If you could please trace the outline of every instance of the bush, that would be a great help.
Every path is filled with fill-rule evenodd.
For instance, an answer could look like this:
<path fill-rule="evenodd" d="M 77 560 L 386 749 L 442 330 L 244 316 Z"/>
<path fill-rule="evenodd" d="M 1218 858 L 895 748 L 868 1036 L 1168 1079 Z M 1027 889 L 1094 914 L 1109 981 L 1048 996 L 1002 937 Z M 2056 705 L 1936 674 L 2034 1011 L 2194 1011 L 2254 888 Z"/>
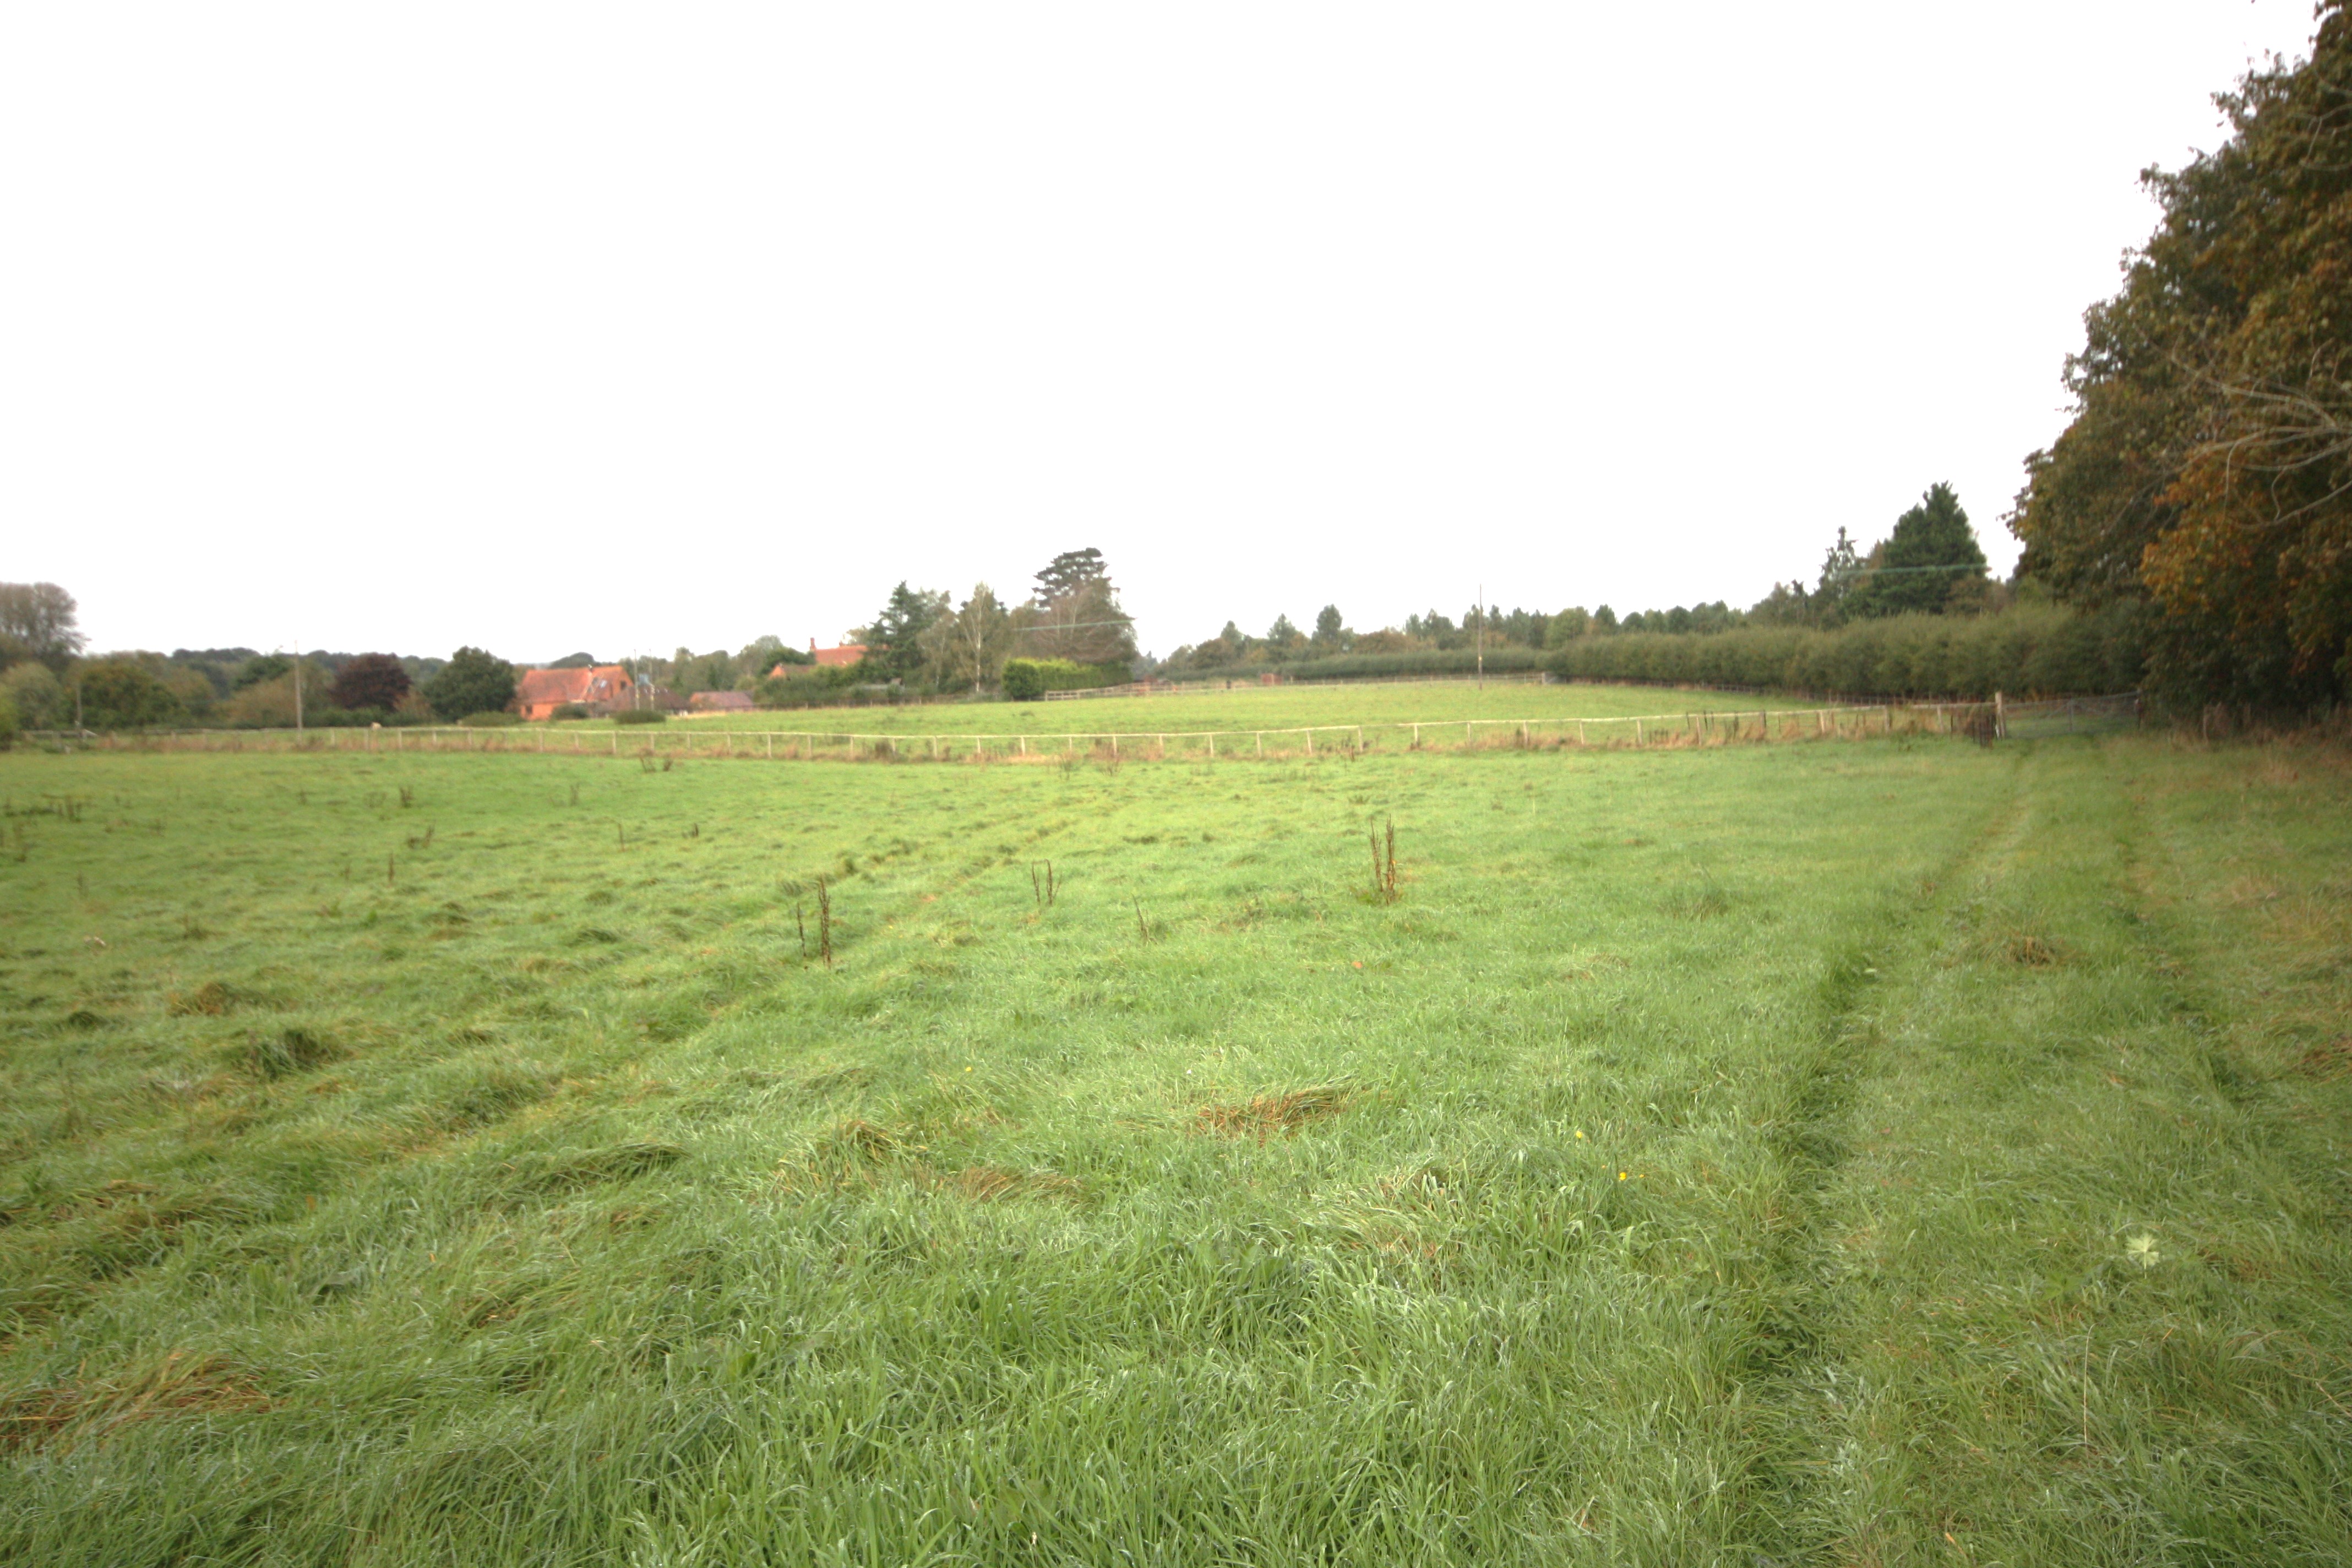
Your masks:
<path fill-rule="evenodd" d="M 588 719 L 591 715 L 586 706 L 577 703 L 564 703 L 557 706 L 549 714 L 550 721 L 579 721 Z"/>
<path fill-rule="evenodd" d="M 479 728 L 499 728 L 514 726 L 523 722 L 519 715 L 503 710 L 486 710 L 468 713 L 456 721 L 461 726 Z"/>
<path fill-rule="evenodd" d="M 1169 672 L 1169 679 L 1256 681 L 1261 675 L 1276 671 L 1286 680 L 1304 682 L 1474 675 L 1479 668 L 1478 650 L 1471 649 L 1423 649 L 1388 653 L 1350 654 L 1280 663 L 1245 663 Z M 1516 644 L 1499 644 L 1486 649 L 1484 668 L 1486 674 L 1527 673 L 1544 668 L 1546 656 L 1541 650 Z"/>
<path fill-rule="evenodd" d="M 1034 700 L 1047 691 L 1091 689 L 1127 682 L 1132 678 L 1126 664 L 1082 664 L 1066 659 L 1012 658 L 1005 662 L 1001 678 L 1003 693 L 1009 701 Z"/>
<path fill-rule="evenodd" d="M 2018 696 L 2121 692 L 2141 684 L 2146 651 L 2142 616 L 2128 605 L 2091 616 L 2048 605 L 2021 605 L 1998 614 L 1974 617 L 1913 614 L 1862 622 L 1828 631 L 1782 626 L 1745 627 L 1710 635 L 1633 633 L 1582 637 L 1552 653 L 1549 668 L 1560 679 L 1761 688 L 1873 698 L 1988 698 L 1997 690 Z"/>
<path fill-rule="evenodd" d="M 362 654 L 346 662 L 336 673 L 329 691 L 330 700 L 344 710 L 392 710 L 411 691 L 411 679 L 396 658 L 383 654 Z"/>
<path fill-rule="evenodd" d="M 0 751 L 12 747 L 21 731 L 21 727 L 17 708 L 10 693 L 4 688 L 0 688 Z"/>
<path fill-rule="evenodd" d="M 110 658 L 82 666 L 78 676 L 85 727 L 96 730 L 133 729 L 174 721 L 185 718 L 185 709 L 179 697 L 151 671 L 127 658 Z"/>
<path fill-rule="evenodd" d="M 637 725 L 660 723 L 666 721 L 667 715 L 658 710 L 646 709 L 633 709 L 617 711 L 611 716 L 614 725 Z"/>
<path fill-rule="evenodd" d="M 516 675 L 512 666 L 478 647 L 467 647 L 457 649 L 443 668 L 424 684 L 424 694 L 437 713 L 446 719 L 462 721 L 467 716 L 478 712 L 503 710 L 515 695 Z"/>
<path fill-rule="evenodd" d="M 9 701 L 22 729 L 39 730 L 57 728 L 71 718 L 71 700 L 54 673 L 38 661 L 27 660 L 12 666 L 0 678 L 0 694 Z"/>

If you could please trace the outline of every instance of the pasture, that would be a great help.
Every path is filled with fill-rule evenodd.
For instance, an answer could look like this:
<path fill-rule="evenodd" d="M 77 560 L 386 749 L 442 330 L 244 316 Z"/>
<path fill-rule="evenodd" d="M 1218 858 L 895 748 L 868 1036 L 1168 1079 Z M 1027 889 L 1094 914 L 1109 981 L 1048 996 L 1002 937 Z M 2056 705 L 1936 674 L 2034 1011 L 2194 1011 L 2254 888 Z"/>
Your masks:
<path fill-rule="evenodd" d="M 1128 733 L 1247 731 L 1370 722 L 1444 724 L 1465 720 L 1494 721 L 1606 719 L 1640 715 L 1754 711 L 1759 700 L 1724 692 L 1640 685 L 1541 682 L 1517 679 L 1493 681 L 1438 680 L 1386 684 L 1304 684 L 1193 690 L 1141 697 L 1076 698 L 1021 703 L 985 701 L 786 709 L 740 715 L 715 715 L 682 721 L 696 729 L 804 730 L 913 735 L 989 733 L 1040 736 L 1118 731 Z M 1775 700 L 1773 707 L 1811 706 L 1809 701 Z"/>
<path fill-rule="evenodd" d="M 2340 748 L 2189 748 L 2138 735 L 1980 746 L 1955 741 L 987 767 L 492 755 L 0 754 L 0 1562 L 50 1563 L 2160 1563 L 2339 1562 L 2352 1532 L 2351 768 Z M 1569 691 L 1680 709 L 1647 689 L 1515 687 L 1479 699 L 1508 709 Z M 1033 704 L 1048 729 L 1066 718 L 1146 702 Z"/>

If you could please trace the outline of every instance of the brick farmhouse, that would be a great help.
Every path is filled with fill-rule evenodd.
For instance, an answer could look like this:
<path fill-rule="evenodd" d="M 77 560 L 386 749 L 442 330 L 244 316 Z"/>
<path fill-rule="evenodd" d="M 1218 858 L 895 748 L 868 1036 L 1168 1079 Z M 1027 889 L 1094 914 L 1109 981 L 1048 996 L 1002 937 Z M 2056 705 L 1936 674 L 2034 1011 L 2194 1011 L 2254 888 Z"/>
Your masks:
<path fill-rule="evenodd" d="M 520 674 L 514 703 L 515 709 L 525 720 L 543 720 L 551 717 L 558 707 L 578 705 L 599 717 L 630 706 L 635 685 L 625 668 L 615 664 L 581 668 L 528 669 Z"/>

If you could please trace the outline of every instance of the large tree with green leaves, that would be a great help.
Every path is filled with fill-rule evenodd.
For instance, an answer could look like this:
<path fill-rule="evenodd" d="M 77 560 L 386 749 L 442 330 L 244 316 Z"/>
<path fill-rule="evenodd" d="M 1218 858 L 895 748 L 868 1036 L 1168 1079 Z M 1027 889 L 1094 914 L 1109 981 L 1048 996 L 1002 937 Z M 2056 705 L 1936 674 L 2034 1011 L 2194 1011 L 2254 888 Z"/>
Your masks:
<path fill-rule="evenodd" d="M 72 685 L 78 690 L 83 726 L 98 730 L 133 729 L 171 722 L 186 717 L 186 710 L 179 696 L 165 682 L 135 658 L 116 656 L 87 662 L 74 670 Z"/>
<path fill-rule="evenodd" d="M 502 710 L 512 700 L 517 684 L 514 666 L 479 647 L 464 647 L 455 650 L 446 665 L 425 683 L 422 691 L 436 714 L 444 720 L 458 721 L 475 713 Z"/>
<path fill-rule="evenodd" d="M 2293 708 L 2341 700 L 2352 689 L 2352 2 L 2325 0 L 2309 60 L 2255 71 L 2218 100 L 2233 130 L 2222 147 L 2176 172 L 2148 171 L 2142 179 L 2163 210 L 2159 227 L 2130 264 L 2122 290 L 2086 313 L 2086 345 L 2066 365 L 2076 416 L 2051 449 L 2034 454 L 2012 526 L 2026 545 L 2021 572 L 2084 605 L 2138 599 L 2152 606 L 2150 679 L 2173 698 Z"/>
<path fill-rule="evenodd" d="M 22 659 L 37 659 L 60 674 L 86 643 L 78 627 L 78 605 L 72 595 L 54 583 L 0 584 L 0 669 Z"/>
<path fill-rule="evenodd" d="M 1015 616 L 1022 651 L 1035 658 L 1066 659 L 1086 665 L 1129 664 L 1138 656 L 1131 620 L 1122 609 L 1100 551 L 1090 548 L 1060 553 L 1036 575 L 1037 590 Z"/>
<path fill-rule="evenodd" d="M 978 689 L 995 682 L 1012 649 L 1014 634 L 1013 616 L 998 600 L 987 584 L 977 584 L 961 609 L 936 616 L 921 635 L 921 650 L 940 688 Z"/>
<path fill-rule="evenodd" d="M 336 672 L 328 695 L 336 705 L 346 710 L 371 709 L 390 711 L 410 692 L 412 685 L 408 673 L 394 656 L 371 652 L 347 660 Z"/>

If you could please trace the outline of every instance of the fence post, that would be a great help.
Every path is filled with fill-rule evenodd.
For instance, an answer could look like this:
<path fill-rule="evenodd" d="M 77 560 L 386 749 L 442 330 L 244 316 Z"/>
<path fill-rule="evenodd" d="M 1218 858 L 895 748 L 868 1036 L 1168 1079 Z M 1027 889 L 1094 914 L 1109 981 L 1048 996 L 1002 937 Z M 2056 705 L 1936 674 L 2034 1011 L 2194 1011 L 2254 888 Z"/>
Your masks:
<path fill-rule="evenodd" d="M 1306 750 L 1307 755 L 1311 758 L 1313 754 L 1313 730 L 1309 728 L 1304 731 Z"/>
<path fill-rule="evenodd" d="M 612 755 L 618 756 L 618 731 L 617 727 L 611 731 L 612 739 Z"/>
<path fill-rule="evenodd" d="M 1258 731 L 1255 736 L 1256 743 L 1256 754 L 1261 760 L 1264 755 L 1264 731 Z"/>
<path fill-rule="evenodd" d="M 1579 719 L 1578 725 L 1579 746 L 1582 749 L 1587 743 L 1585 721 Z"/>
<path fill-rule="evenodd" d="M 1994 719 L 1994 731 L 1996 739 L 2007 739 L 2004 693 L 1997 690 L 1993 699 Z"/>

